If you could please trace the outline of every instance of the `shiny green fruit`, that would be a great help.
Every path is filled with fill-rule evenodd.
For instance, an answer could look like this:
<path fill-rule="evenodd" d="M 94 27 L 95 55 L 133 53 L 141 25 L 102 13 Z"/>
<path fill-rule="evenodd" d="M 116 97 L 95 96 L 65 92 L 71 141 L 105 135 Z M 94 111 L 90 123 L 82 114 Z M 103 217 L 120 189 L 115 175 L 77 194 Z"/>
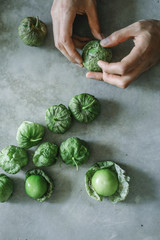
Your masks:
<path fill-rule="evenodd" d="M 28 177 L 25 182 L 25 190 L 28 196 L 29 196 L 34 199 L 38 199 L 40 198 L 47 192 L 48 186 L 47 182 L 42 176 L 38 175 L 32 175 Z"/>
<path fill-rule="evenodd" d="M 99 195 L 104 196 L 110 196 L 114 194 L 118 188 L 118 180 L 116 174 L 112 171 L 108 169 L 103 169 L 96 171 L 92 178 L 91 182 L 94 189 Z"/>

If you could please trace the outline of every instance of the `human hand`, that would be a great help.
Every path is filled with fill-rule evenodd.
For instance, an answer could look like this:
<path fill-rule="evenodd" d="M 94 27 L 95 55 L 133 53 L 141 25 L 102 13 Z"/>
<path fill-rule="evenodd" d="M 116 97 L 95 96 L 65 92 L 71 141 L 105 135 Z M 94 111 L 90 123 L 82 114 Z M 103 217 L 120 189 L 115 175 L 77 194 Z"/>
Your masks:
<path fill-rule="evenodd" d="M 101 40 L 102 36 L 100 30 L 96 8 L 96 0 L 54 0 L 51 10 L 51 14 L 52 18 L 55 45 L 69 60 L 82 66 L 82 58 L 78 52 L 76 51 L 76 47 L 81 48 L 90 40 L 89 38 L 77 36 L 72 36 L 72 27 L 76 14 L 86 14 L 88 18 L 89 25 L 92 33 L 95 38 Z"/>
<path fill-rule="evenodd" d="M 101 45 L 104 47 L 112 47 L 117 45 L 122 42 L 126 41 L 127 39 L 132 38 L 135 45 L 129 54 L 125 57 L 119 62 L 114 63 L 110 63 L 102 61 L 98 61 L 98 65 L 102 68 L 102 73 L 98 72 L 88 72 L 86 75 L 87 78 L 94 78 L 98 80 L 102 80 L 106 82 L 121 88 L 125 88 L 136 78 L 142 73 L 150 68 L 157 63 L 160 58 L 160 21 L 156 20 L 141 20 L 127 27 L 113 33 L 108 37 L 101 41 Z"/>

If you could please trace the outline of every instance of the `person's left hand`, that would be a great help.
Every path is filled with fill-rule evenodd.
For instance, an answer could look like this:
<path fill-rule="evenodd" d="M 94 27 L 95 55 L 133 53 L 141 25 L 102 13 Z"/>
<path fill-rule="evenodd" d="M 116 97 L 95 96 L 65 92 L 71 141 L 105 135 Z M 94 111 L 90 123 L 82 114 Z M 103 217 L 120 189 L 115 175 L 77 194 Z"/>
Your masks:
<path fill-rule="evenodd" d="M 121 88 L 125 88 L 136 78 L 142 73 L 150 68 L 157 63 L 160 58 L 160 21 L 156 20 L 141 20 L 127 27 L 113 33 L 108 37 L 100 41 L 103 47 L 112 47 L 117 45 L 122 42 L 126 41 L 127 39 L 132 38 L 135 44 L 135 45 L 130 54 L 125 57 L 119 62 L 114 63 L 110 63 L 102 61 L 98 61 L 98 65 L 102 68 L 102 72 L 88 72 L 86 75 L 87 78 L 93 78 L 98 80 L 102 80 L 106 82 Z"/>
<path fill-rule="evenodd" d="M 63 55 L 67 57 L 69 61 L 73 62 L 77 64 L 82 67 L 83 65 L 83 61 L 81 56 L 77 50 L 76 48 L 82 48 L 87 42 L 91 40 L 90 38 L 86 37 L 82 37 L 75 35 L 73 35 L 73 23 L 77 14 L 81 15 L 86 14 L 88 18 L 88 22 L 92 33 L 95 38 L 100 40 L 104 37 L 103 36 L 100 30 L 100 27 L 98 19 L 96 4 L 96 0 L 54 0 L 51 10 L 51 13 L 53 25 L 54 39 L 56 48 L 57 48 L 61 51 Z"/>

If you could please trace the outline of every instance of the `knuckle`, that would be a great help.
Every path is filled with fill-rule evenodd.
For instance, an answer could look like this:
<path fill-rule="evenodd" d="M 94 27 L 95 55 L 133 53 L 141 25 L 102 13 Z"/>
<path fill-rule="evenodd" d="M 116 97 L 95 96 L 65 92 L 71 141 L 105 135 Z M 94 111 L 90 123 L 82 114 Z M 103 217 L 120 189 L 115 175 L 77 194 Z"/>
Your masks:
<path fill-rule="evenodd" d="M 75 57 L 76 57 L 74 53 L 70 53 L 70 56 L 73 61 L 75 61 Z"/>
<path fill-rule="evenodd" d="M 103 79 L 106 83 L 108 79 L 107 78 L 108 75 L 104 72 L 103 71 L 102 81 Z"/>
<path fill-rule="evenodd" d="M 72 63 L 76 63 L 76 62 L 73 56 L 71 55 L 69 55 L 69 59 Z"/>
<path fill-rule="evenodd" d="M 54 4 L 53 4 L 50 11 L 51 16 L 54 16 L 56 12 L 56 10 Z"/>
<path fill-rule="evenodd" d="M 67 45 L 69 41 L 68 37 L 66 36 L 62 36 L 61 38 L 61 42 L 63 45 Z"/>
<path fill-rule="evenodd" d="M 135 23 L 135 26 L 139 32 L 142 28 L 143 26 L 143 21 L 139 21 Z"/>
<path fill-rule="evenodd" d="M 118 87 L 121 87 L 119 88 L 123 89 L 127 88 L 128 84 L 125 82 L 119 82 Z"/>
<path fill-rule="evenodd" d="M 119 68 L 120 75 L 124 75 L 127 71 L 127 65 L 125 64 L 126 65 L 122 64 L 121 64 Z"/>
<path fill-rule="evenodd" d="M 59 42 L 55 42 L 55 46 L 57 49 L 61 49 L 62 47 L 61 43 Z"/>
<path fill-rule="evenodd" d="M 112 33 L 109 38 L 110 38 L 110 40 L 114 42 L 115 41 L 118 39 L 118 32 L 117 31 L 113 33 Z"/>
<path fill-rule="evenodd" d="M 105 76 L 103 76 L 102 80 L 106 82 L 108 81 L 107 77 Z"/>
<path fill-rule="evenodd" d="M 50 10 L 50 14 L 52 15 L 54 10 L 53 4 Z"/>
<path fill-rule="evenodd" d="M 60 8 L 62 11 L 67 13 L 68 11 L 68 5 L 67 1 L 63 1 L 60 5 Z"/>
<path fill-rule="evenodd" d="M 73 51 L 73 54 L 71 51 L 69 54 L 69 58 L 71 62 L 76 63 L 77 63 L 76 58 L 76 53 L 75 55 Z"/>

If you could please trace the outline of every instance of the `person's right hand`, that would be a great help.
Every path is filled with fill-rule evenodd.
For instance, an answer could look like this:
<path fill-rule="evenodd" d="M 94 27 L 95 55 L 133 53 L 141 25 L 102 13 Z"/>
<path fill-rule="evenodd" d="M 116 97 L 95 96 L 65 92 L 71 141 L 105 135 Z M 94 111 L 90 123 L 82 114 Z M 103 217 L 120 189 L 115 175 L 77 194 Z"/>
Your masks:
<path fill-rule="evenodd" d="M 113 33 L 105 39 L 104 39 L 99 43 L 104 47 L 112 47 L 117 45 L 129 39 L 133 40 L 135 45 L 129 54 L 122 59 L 122 61 L 109 63 L 104 61 L 98 61 L 98 65 L 102 68 L 102 72 L 88 72 L 86 75 L 87 78 L 93 78 L 98 80 L 102 80 L 108 83 L 116 86 L 121 88 L 125 88 L 136 78 L 141 74 L 159 62 L 160 58 L 160 20 L 141 20 L 126 27 Z"/>
<path fill-rule="evenodd" d="M 92 33 L 95 38 L 100 40 L 103 38 L 100 29 L 96 8 L 96 1 L 94 0 L 54 0 L 51 10 L 51 14 L 53 23 L 53 29 L 55 45 L 70 61 L 82 66 L 82 58 L 78 52 L 76 51 L 76 47 L 81 48 L 90 40 L 89 38 L 72 35 L 72 33 L 73 23 L 76 16 L 76 14 L 86 14 L 88 18 L 89 25 Z"/>

